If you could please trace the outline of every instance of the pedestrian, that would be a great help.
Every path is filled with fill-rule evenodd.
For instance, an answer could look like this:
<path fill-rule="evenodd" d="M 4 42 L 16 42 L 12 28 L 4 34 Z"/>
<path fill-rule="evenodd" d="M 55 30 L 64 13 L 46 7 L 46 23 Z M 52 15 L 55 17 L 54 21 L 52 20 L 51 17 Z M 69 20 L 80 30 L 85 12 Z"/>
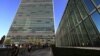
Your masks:
<path fill-rule="evenodd" d="M 12 47 L 12 49 L 11 56 L 18 56 L 19 50 L 19 48 L 13 44 Z"/>
<path fill-rule="evenodd" d="M 30 54 L 32 48 L 31 45 L 28 45 L 27 48 L 28 51 L 27 56 L 31 56 L 31 52 Z"/>
<path fill-rule="evenodd" d="M 29 45 L 28 48 L 28 52 L 32 51 L 31 50 L 31 45 Z"/>

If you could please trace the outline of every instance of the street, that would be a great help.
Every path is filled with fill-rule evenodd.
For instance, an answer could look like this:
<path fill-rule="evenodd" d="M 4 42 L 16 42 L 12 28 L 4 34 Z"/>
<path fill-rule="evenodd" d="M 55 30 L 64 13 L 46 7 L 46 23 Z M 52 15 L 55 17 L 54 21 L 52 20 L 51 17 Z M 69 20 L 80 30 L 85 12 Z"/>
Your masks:
<path fill-rule="evenodd" d="M 28 53 L 29 52 L 23 53 L 26 55 L 18 55 L 21 56 L 53 56 L 50 48 L 43 48 L 45 49 L 40 49 L 33 51 L 32 51 Z"/>

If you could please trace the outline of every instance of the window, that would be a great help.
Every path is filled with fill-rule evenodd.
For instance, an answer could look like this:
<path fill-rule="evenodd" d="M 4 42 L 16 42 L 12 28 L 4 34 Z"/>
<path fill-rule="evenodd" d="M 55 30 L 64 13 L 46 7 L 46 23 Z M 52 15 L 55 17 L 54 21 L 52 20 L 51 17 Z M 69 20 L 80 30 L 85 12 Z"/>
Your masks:
<path fill-rule="evenodd" d="M 16 14 L 25 14 L 23 12 L 19 12 Z"/>
<path fill-rule="evenodd" d="M 16 21 L 14 21 L 13 24 L 16 24 Z"/>
<path fill-rule="evenodd" d="M 100 8 L 98 8 L 99 14 L 100 12 Z"/>
<path fill-rule="evenodd" d="M 77 8 L 75 8 L 75 15 L 78 20 L 78 22 L 82 20 L 80 16 L 79 12 Z"/>
<path fill-rule="evenodd" d="M 85 46 L 89 43 L 89 38 L 88 33 L 87 33 L 85 28 L 82 22 L 80 25 L 82 33 L 83 38 L 83 42 Z"/>
<path fill-rule="evenodd" d="M 49 21 L 44 22 L 47 24 L 48 24 L 51 22 Z"/>
<path fill-rule="evenodd" d="M 84 46 L 83 43 L 84 43 L 84 39 L 83 34 L 84 36 L 83 30 L 84 32 L 83 24 L 82 23 L 78 26 L 81 33 L 81 38 L 80 36 L 81 41 L 81 45 Z"/>
<path fill-rule="evenodd" d="M 96 32 L 91 22 L 89 16 L 84 22 L 86 28 L 89 36 L 90 36 L 90 39 L 89 44 L 92 44 L 93 40 L 95 39 L 97 35 L 96 36 Z"/>
<path fill-rule="evenodd" d="M 91 15 L 93 22 L 94 20 L 94 22 L 96 26 L 100 33 L 100 14 L 98 12 L 94 12 L 96 13 L 92 14 L 92 17 Z"/>
<path fill-rule="evenodd" d="M 75 26 L 74 25 L 73 19 L 71 14 L 69 18 L 70 25 L 70 29 L 71 29 Z"/>
<path fill-rule="evenodd" d="M 89 18 L 87 18 L 84 22 L 85 26 L 87 30 L 88 34 L 93 33 L 95 33 L 95 30 Z"/>
<path fill-rule="evenodd" d="M 92 2 L 90 1 L 92 0 L 83 0 L 83 1 L 87 8 L 90 13 L 94 8 L 94 6 Z"/>
<path fill-rule="evenodd" d="M 21 14 L 18 15 L 19 17 L 23 15 Z"/>
<path fill-rule="evenodd" d="M 93 1 L 96 5 L 100 5 L 100 0 L 93 0 Z"/>
<path fill-rule="evenodd" d="M 78 23 L 77 20 L 77 19 L 74 12 L 73 11 L 72 17 L 74 25 L 76 25 Z"/>
<path fill-rule="evenodd" d="M 76 40 L 77 46 L 79 46 L 81 42 L 79 36 L 78 37 L 78 32 L 76 31 L 78 31 L 75 27 L 74 35 Z"/>
<path fill-rule="evenodd" d="M 42 20 L 38 20 L 35 22 L 42 22 Z"/>
<path fill-rule="evenodd" d="M 76 31 L 78 35 L 78 38 L 79 40 L 81 46 L 83 41 L 82 39 L 82 36 L 79 26 L 76 28 Z"/>
<path fill-rule="evenodd" d="M 77 5 L 80 13 L 82 17 L 83 18 L 87 16 L 87 13 L 82 3 L 81 4 L 81 0 L 79 0 L 78 5 Z"/>

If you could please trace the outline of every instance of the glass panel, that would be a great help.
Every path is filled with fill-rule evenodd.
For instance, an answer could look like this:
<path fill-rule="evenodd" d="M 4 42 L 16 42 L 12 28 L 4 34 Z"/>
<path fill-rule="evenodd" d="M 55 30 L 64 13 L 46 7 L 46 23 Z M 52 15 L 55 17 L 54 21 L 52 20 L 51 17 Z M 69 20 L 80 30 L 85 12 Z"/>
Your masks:
<path fill-rule="evenodd" d="M 74 26 L 74 24 L 72 16 L 73 12 L 70 16 L 69 20 L 70 24 L 70 28 L 71 30 Z"/>
<path fill-rule="evenodd" d="M 88 34 L 92 34 L 90 33 L 96 34 L 95 30 L 89 18 L 87 18 L 84 22 L 86 28 L 88 32 Z"/>
<path fill-rule="evenodd" d="M 69 46 L 70 44 L 70 33 L 68 31 L 67 36 L 68 42 L 67 40 Z"/>
<path fill-rule="evenodd" d="M 89 41 L 89 39 L 85 28 L 82 23 L 79 25 L 82 35 L 82 39 L 81 37 L 82 41 L 82 44 L 81 42 L 82 46 L 87 46 Z"/>
<path fill-rule="evenodd" d="M 75 8 L 75 15 L 78 21 L 78 22 L 82 20 L 80 16 L 79 12 L 77 8 Z"/>
<path fill-rule="evenodd" d="M 80 46 L 80 42 L 77 32 L 75 27 L 75 31 L 73 33 L 75 38 L 76 44 L 76 46 Z"/>
<path fill-rule="evenodd" d="M 100 12 L 100 8 L 98 8 L 99 14 Z"/>
<path fill-rule="evenodd" d="M 98 12 L 94 12 L 96 13 L 92 14 L 92 17 L 91 15 L 93 22 L 94 20 L 94 22 L 96 26 L 100 33 L 100 14 Z"/>
<path fill-rule="evenodd" d="M 92 2 L 90 1 L 92 0 L 83 0 L 84 4 L 85 4 L 89 11 L 90 13 L 94 8 L 94 6 Z"/>
<path fill-rule="evenodd" d="M 73 46 L 79 46 L 79 42 L 80 43 L 78 38 L 77 33 L 75 29 L 72 30 L 73 40 Z"/>
<path fill-rule="evenodd" d="M 92 0 L 94 1 L 96 5 L 100 5 L 100 0 Z"/>
<path fill-rule="evenodd" d="M 79 10 L 82 17 L 83 18 L 87 16 L 87 13 L 82 3 L 81 4 L 81 0 L 79 0 L 78 5 L 77 5 Z"/>
<path fill-rule="evenodd" d="M 70 32 L 70 33 L 72 45 L 74 46 L 75 44 L 74 40 L 73 31 Z"/>
<path fill-rule="evenodd" d="M 90 37 L 89 45 L 94 44 L 92 43 L 96 37 L 97 36 L 94 28 L 89 18 L 87 18 L 84 22 L 85 26 Z"/>
<path fill-rule="evenodd" d="M 82 46 L 83 41 L 81 31 L 79 27 L 79 25 L 76 29 L 79 39 L 80 43 L 80 46 Z"/>
<path fill-rule="evenodd" d="M 75 12 L 73 12 L 72 17 L 74 24 L 75 26 L 78 22 L 77 21 L 76 15 L 75 17 Z"/>
<path fill-rule="evenodd" d="M 70 33 L 70 39 L 71 47 L 73 44 L 73 36 L 71 31 Z"/>
<path fill-rule="evenodd" d="M 88 33 L 87 33 L 85 28 L 83 24 L 81 23 L 80 25 L 82 33 L 83 39 L 83 44 L 82 42 L 83 46 L 88 46 L 89 42 L 89 38 Z"/>

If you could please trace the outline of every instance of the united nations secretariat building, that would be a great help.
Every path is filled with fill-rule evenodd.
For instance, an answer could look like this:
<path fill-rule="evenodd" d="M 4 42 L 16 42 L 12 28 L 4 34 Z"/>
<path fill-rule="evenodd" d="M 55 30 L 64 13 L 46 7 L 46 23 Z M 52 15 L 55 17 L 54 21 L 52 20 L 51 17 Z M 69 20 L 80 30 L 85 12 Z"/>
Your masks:
<path fill-rule="evenodd" d="M 8 33 L 7 38 L 10 38 L 12 43 L 18 44 L 31 43 L 35 44 L 40 43 L 42 44 L 47 43 L 54 44 L 54 24 L 53 9 L 53 4 L 52 0 L 21 0 L 21 2 L 19 6 L 18 10 L 12 24 Z"/>

